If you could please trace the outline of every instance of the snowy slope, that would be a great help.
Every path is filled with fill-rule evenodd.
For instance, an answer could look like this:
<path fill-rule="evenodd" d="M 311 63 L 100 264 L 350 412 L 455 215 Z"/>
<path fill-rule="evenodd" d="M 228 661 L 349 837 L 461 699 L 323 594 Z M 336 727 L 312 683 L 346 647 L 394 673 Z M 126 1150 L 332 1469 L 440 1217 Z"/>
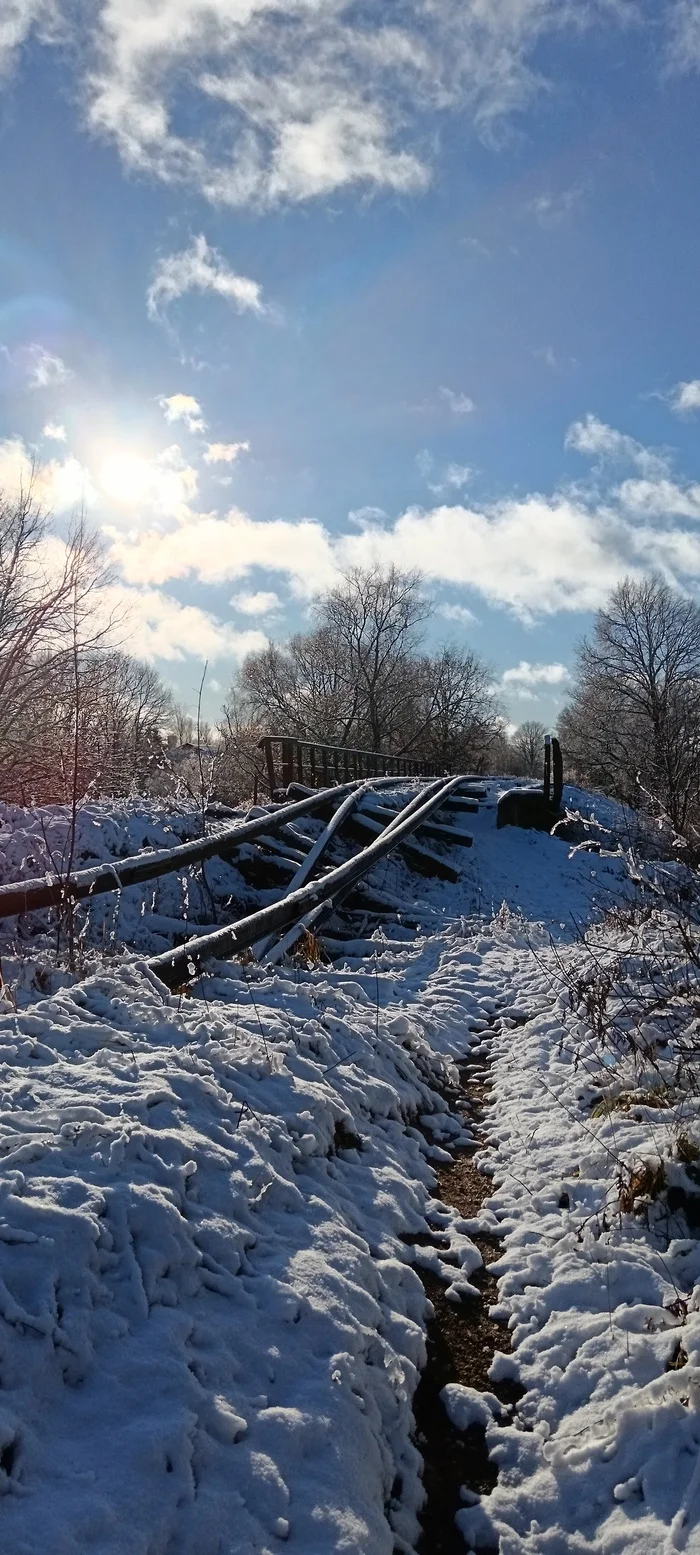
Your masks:
<path fill-rule="evenodd" d="M 424 1350 L 426 1302 L 414 1264 L 432 1266 L 459 1300 L 481 1258 L 470 1237 L 481 1227 L 501 1227 L 500 1314 L 512 1326 L 515 1349 L 493 1372 L 514 1371 L 527 1389 L 513 1426 L 488 1425 L 489 1444 L 501 1474 L 494 1493 L 459 1513 L 467 1548 L 499 1544 L 504 1555 L 700 1549 L 694 1481 L 700 1440 L 700 1317 L 694 1309 L 698 1248 L 680 1221 L 662 1243 L 659 1227 L 614 1209 L 620 1118 L 592 1119 L 583 1025 L 562 984 L 562 961 L 582 955 L 574 930 L 626 890 L 622 865 L 532 833 L 495 830 L 495 789 L 478 817 L 458 887 L 414 879 L 400 861 L 378 866 L 374 885 L 407 898 L 426 929 L 399 946 L 377 935 L 373 959 L 271 973 L 233 963 L 214 967 L 198 998 L 169 996 L 133 954 L 60 987 L 0 1016 L 0 1543 L 4 1555 L 239 1555 L 290 1548 L 302 1555 L 387 1555 L 416 1548 L 421 1487 L 411 1405 Z M 438 1090 L 472 1046 L 492 1055 L 496 1090 L 481 1160 L 495 1187 L 479 1224 L 465 1222 L 436 1200 L 432 1160 L 472 1135 Z M 447 1233 L 450 1248 L 412 1247 L 402 1237 L 434 1226 Z M 649 1121 L 627 1118 L 624 1151 L 648 1149 Z M 687 1365 L 666 1373 L 681 1331 Z"/>
<path fill-rule="evenodd" d="M 415 1536 L 419 1459 L 411 1440 L 410 1402 L 424 1350 L 425 1298 L 400 1232 L 424 1229 L 430 1206 L 429 1146 L 410 1122 L 434 1109 L 448 1139 L 461 1134 L 429 1082 L 447 1074 L 444 1053 L 468 1044 L 467 1009 L 478 1009 L 478 978 L 469 999 L 442 969 L 439 948 L 423 945 L 380 982 L 382 1010 L 355 977 L 245 979 L 241 970 L 212 979 L 207 1002 L 169 999 L 136 967 L 89 980 L 21 1014 L 0 1017 L 3 1179 L 1 1218 L 0 1441 L 3 1551 L 201 1552 L 269 1550 L 283 1540 L 301 1552 L 409 1549 Z M 453 1280 L 464 1281 L 480 1256 L 455 1225 Z"/>

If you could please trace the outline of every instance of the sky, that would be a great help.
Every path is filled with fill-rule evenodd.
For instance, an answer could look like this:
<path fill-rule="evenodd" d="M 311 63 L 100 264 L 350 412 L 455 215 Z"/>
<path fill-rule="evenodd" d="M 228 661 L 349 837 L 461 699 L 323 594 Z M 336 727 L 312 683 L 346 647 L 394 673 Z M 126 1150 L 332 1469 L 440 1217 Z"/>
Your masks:
<path fill-rule="evenodd" d="M 490 664 L 508 719 L 553 722 L 569 691 L 577 644 L 619 579 L 655 570 L 693 597 L 700 591 L 700 199 L 700 0 L 167 0 L 0 0 L 0 488 L 11 494 L 31 466 L 60 537 L 81 505 L 102 536 L 129 650 L 149 659 L 190 708 L 208 660 L 204 712 L 214 715 L 244 653 L 308 625 L 311 600 L 351 564 L 419 567 L 435 605 L 430 640 L 474 647 Z"/>

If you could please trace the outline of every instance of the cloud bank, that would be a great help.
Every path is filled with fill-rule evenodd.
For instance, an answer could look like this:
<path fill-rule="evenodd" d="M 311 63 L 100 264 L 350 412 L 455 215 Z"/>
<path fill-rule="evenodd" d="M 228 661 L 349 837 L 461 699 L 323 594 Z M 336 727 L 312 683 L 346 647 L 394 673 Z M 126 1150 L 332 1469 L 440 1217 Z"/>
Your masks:
<path fill-rule="evenodd" d="M 487 503 L 443 501 L 429 507 L 411 506 L 392 521 L 368 508 L 359 527 L 350 515 L 346 532 L 334 535 L 313 518 L 259 522 L 235 506 L 226 515 L 189 513 L 175 528 L 147 527 L 138 535 L 112 535 L 112 557 L 129 583 L 159 588 L 170 580 L 191 578 L 204 585 L 243 581 L 255 570 L 268 575 L 277 592 L 279 578 L 297 599 L 306 599 L 330 585 L 346 565 L 381 563 L 418 568 L 429 582 L 463 589 L 470 600 L 458 609 L 467 611 L 476 597 L 527 622 L 542 616 L 596 610 L 622 576 L 657 571 L 681 589 L 700 587 L 700 484 L 673 477 L 668 457 L 589 416 L 570 427 L 565 443 L 594 461 L 592 480 L 546 493 L 534 493 Z M 460 619 L 452 604 L 449 619 Z"/>
<path fill-rule="evenodd" d="M 84 77 L 80 93 L 88 128 L 116 146 L 125 167 L 173 185 L 188 185 L 214 204 L 263 206 L 324 196 L 352 186 L 410 194 L 422 191 L 430 181 L 436 138 L 434 116 L 462 115 L 482 137 L 546 86 L 534 63 L 539 42 L 566 28 L 612 28 L 639 10 L 632 0 L 406 0 L 392 7 L 379 0 L 358 7 L 353 0 L 101 0 L 80 9 L 73 0 L 6 0 L 0 18 L 0 68 L 5 68 L 31 33 L 69 43 Z M 695 45 L 692 0 L 676 2 L 673 20 L 673 50 L 678 68 L 688 68 Z"/>
<path fill-rule="evenodd" d="M 141 652 L 170 658 L 182 653 L 237 656 L 265 639 L 228 625 L 195 606 L 180 606 L 164 589 L 185 582 L 206 588 L 238 585 L 229 602 L 236 612 L 260 620 L 280 607 L 286 592 L 302 603 L 330 586 L 347 566 L 380 564 L 419 569 L 430 585 L 450 587 L 454 597 L 438 607 L 444 619 L 467 629 L 475 623 L 471 607 L 480 599 L 528 624 L 555 614 L 595 611 L 624 576 L 639 577 L 654 570 L 683 592 L 700 591 L 700 485 L 674 474 L 670 458 L 589 415 L 570 426 L 565 444 L 592 460 L 591 478 L 548 492 L 534 492 L 481 503 L 461 499 L 409 507 L 392 520 L 377 507 L 349 515 L 344 531 L 334 534 L 312 517 L 261 522 L 234 505 L 225 513 L 196 511 L 198 472 L 175 443 L 150 459 L 118 450 L 92 472 L 71 455 L 36 465 L 37 495 L 59 514 L 87 499 L 107 541 L 109 558 L 138 612 Z M 553 689 L 565 681 L 564 665 L 523 660 L 503 672 L 502 687 L 523 697 L 536 687 Z M 30 477 L 31 451 L 17 438 L 0 443 L 0 486 L 11 492 Z M 232 463 L 240 444 L 203 445 L 201 461 Z M 201 408 L 195 400 L 183 410 L 198 417 Z"/>

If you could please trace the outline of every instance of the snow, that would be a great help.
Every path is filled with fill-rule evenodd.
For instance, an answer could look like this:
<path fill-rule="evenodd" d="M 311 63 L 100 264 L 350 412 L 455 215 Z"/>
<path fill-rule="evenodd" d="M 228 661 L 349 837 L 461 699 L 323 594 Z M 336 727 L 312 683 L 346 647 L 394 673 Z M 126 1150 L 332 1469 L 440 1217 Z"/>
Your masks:
<path fill-rule="evenodd" d="M 442 1400 L 458 1432 L 480 1423 L 500 1478 L 490 1496 L 466 1492 L 457 1520 L 469 1549 L 500 1547 L 501 1555 L 700 1554 L 700 1250 L 683 1217 L 652 1197 L 625 1213 L 619 1203 L 620 1174 L 657 1154 L 669 1183 L 690 1184 L 677 1155 L 678 1112 L 646 1105 L 643 1087 L 628 1107 L 592 1108 L 594 1097 L 631 1095 L 632 1076 L 620 1051 L 604 1066 L 566 982 L 586 960 L 578 929 L 631 892 L 622 857 L 588 854 L 542 834 L 494 827 L 499 783 L 492 783 L 479 815 L 468 817 L 474 848 L 455 852 L 463 872 L 458 886 L 416 878 L 399 858 L 376 868 L 371 891 L 402 902 L 420 929 L 362 929 L 342 962 L 305 968 L 214 963 L 193 998 L 170 996 L 141 958 L 171 942 L 187 904 L 193 926 L 212 912 L 205 884 L 190 872 L 89 904 L 80 976 L 52 966 L 50 919 L 38 914 L 23 945 L 12 922 L 1 929 L 8 993 L 0 1021 L 0 1548 L 12 1555 L 246 1555 L 288 1549 L 302 1555 L 406 1555 L 417 1546 L 422 1489 L 412 1410 L 430 1309 L 417 1271 L 432 1269 L 454 1302 L 473 1303 L 478 1233 L 502 1236 L 495 1315 L 510 1327 L 513 1355 L 496 1354 L 489 1376 L 519 1379 L 525 1393 L 513 1412 L 502 1410 L 494 1394 L 450 1383 Z M 466 1054 L 489 1056 L 494 1089 L 477 1158 L 493 1189 L 474 1221 L 438 1199 L 434 1166 L 474 1139 L 469 1112 L 453 1111 L 442 1093 Z M 193 835 L 197 818 L 133 804 L 90 806 L 80 820 L 79 863 L 95 862 Z M 4 879 L 45 870 L 65 839 L 65 814 L 3 809 Z M 233 863 L 211 862 L 206 880 L 215 900 L 258 901 Z M 596 945 L 599 959 L 635 953 L 634 935 L 606 927 Z M 570 806 L 617 825 L 614 807 L 570 791 Z M 697 1109 L 689 1104 L 683 1127 L 694 1129 Z M 437 1231 L 436 1246 L 410 1240 Z"/>
<path fill-rule="evenodd" d="M 440 1395 L 448 1415 L 457 1430 L 465 1431 L 472 1425 L 477 1424 L 485 1427 L 491 1424 L 494 1416 L 498 1417 L 501 1412 L 501 1406 L 496 1396 L 489 1393 L 481 1393 L 470 1387 L 456 1383 L 450 1383 L 443 1388 Z"/>

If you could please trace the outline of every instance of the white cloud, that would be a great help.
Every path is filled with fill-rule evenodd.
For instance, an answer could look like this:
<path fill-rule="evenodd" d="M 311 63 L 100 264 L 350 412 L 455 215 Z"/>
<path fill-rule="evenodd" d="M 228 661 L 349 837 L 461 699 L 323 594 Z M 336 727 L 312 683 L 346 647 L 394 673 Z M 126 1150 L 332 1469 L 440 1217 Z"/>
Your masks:
<path fill-rule="evenodd" d="M 436 483 L 430 483 L 430 489 L 435 495 L 440 495 L 451 490 L 462 490 L 469 482 L 473 473 L 471 467 L 451 463 L 445 470 L 442 480 Z"/>
<path fill-rule="evenodd" d="M 160 320 L 171 303 L 191 291 L 218 295 L 231 303 L 239 312 L 250 311 L 262 316 L 268 309 L 262 298 L 262 289 L 258 282 L 234 273 L 217 250 L 209 246 L 205 237 L 201 233 L 192 240 L 189 248 L 162 258 L 156 266 L 147 294 L 147 305 L 149 317 Z"/>
<path fill-rule="evenodd" d="M 661 518 L 674 516 L 700 520 L 700 483 L 691 483 L 683 487 L 664 477 L 655 480 L 643 479 L 630 479 L 623 482 L 617 489 L 615 496 L 623 508 L 638 517 Z"/>
<path fill-rule="evenodd" d="M 541 615 L 598 609 L 621 577 L 657 571 L 682 588 L 700 586 L 700 485 L 671 479 L 665 458 L 591 416 L 570 429 L 567 442 L 602 461 L 596 479 L 586 487 L 510 498 L 481 505 L 443 502 L 427 510 L 413 506 L 391 522 L 381 510 L 363 509 L 360 522 L 351 514 L 347 532 L 331 537 L 322 525 L 310 519 L 259 523 L 235 508 L 225 518 L 190 512 L 175 532 L 164 533 L 152 525 L 142 533 L 123 536 L 111 529 L 114 558 L 128 582 L 160 586 L 170 579 L 192 577 L 206 584 L 246 578 L 254 569 L 284 577 L 295 596 L 305 599 L 332 583 L 345 565 L 381 563 L 419 568 L 429 582 L 467 588 L 528 622 Z M 612 476 L 603 484 L 606 463 L 628 460 L 640 473 L 618 484 Z M 432 458 L 424 449 L 417 462 L 429 474 Z M 454 467 L 453 490 L 466 474 L 462 467 Z M 447 619 L 463 619 L 454 606 L 443 608 Z"/>
<path fill-rule="evenodd" d="M 270 591 L 259 591 L 251 593 L 242 592 L 232 597 L 231 605 L 242 614 L 264 616 L 281 609 L 282 603 L 277 593 Z"/>
<path fill-rule="evenodd" d="M 224 463 L 233 463 L 242 452 L 249 452 L 250 444 L 246 441 L 231 443 L 223 443 L 219 442 L 207 444 L 203 457 L 205 464 Z"/>
<path fill-rule="evenodd" d="M 669 9 L 670 32 L 668 50 L 668 64 L 671 71 L 686 72 L 700 69 L 700 0 L 674 0 Z"/>
<path fill-rule="evenodd" d="M 679 382 L 671 392 L 669 402 L 672 410 L 678 414 L 687 414 L 700 409 L 700 379 L 684 382 Z M 698 12 L 700 28 L 700 8 Z"/>
<path fill-rule="evenodd" d="M 190 185 L 209 201 L 232 205 L 306 199 L 355 185 L 404 193 L 424 189 L 430 177 L 430 154 L 439 137 L 425 134 L 426 114 L 463 114 L 484 138 L 503 116 L 521 108 L 548 85 L 532 64 L 539 39 L 562 28 L 614 22 L 627 9 L 623 0 L 464 0 L 404 0 L 400 6 L 356 5 L 352 0 L 105 0 L 77 12 L 69 0 L 4 0 L 0 32 L 0 51 L 8 57 L 42 18 L 62 7 L 69 20 L 81 15 L 81 27 L 74 27 L 76 59 L 89 59 L 87 81 L 73 96 L 85 104 L 90 128 L 116 145 L 126 166 L 172 185 Z"/>
<path fill-rule="evenodd" d="M 576 184 L 566 189 L 543 191 L 530 202 L 527 208 L 536 218 L 541 225 L 546 226 L 556 225 L 565 220 L 581 201 L 584 193 L 582 184 Z"/>
<path fill-rule="evenodd" d="M 366 565 L 376 560 L 420 569 L 428 580 L 475 588 L 490 604 L 505 606 L 524 619 L 565 610 L 588 610 L 597 608 L 623 573 L 634 570 L 633 557 L 621 554 L 628 536 L 614 519 L 588 509 L 565 493 L 506 500 L 483 509 L 441 505 L 427 512 L 414 507 L 401 515 L 390 529 L 345 537 L 339 549 L 345 561 Z"/>
<path fill-rule="evenodd" d="M 472 475 L 472 471 L 470 466 L 454 464 L 450 464 L 445 473 L 445 481 L 447 485 L 460 489 L 468 483 Z"/>
<path fill-rule="evenodd" d="M 162 396 L 158 398 L 158 403 L 163 411 L 167 422 L 173 423 L 179 420 L 183 422 L 188 430 L 192 433 L 202 432 L 206 431 L 206 423 L 203 417 L 201 406 L 194 396 L 181 393 L 176 393 L 169 396 Z"/>
<path fill-rule="evenodd" d="M 429 450 L 424 448 L 419 451 L 415 458 L 416 467 L 420 475 L 426 480 L 433 468 L 434 461 L 433 456 Z"/>
<path fill-rule="evenodd" d="M 0 16 L 0 74 L 4 73 L 10 66 L 14 52 L 29 36 L 35 29 L 44 42 L 56 41 L 61 27 L 57 0 L 3 0 Z"/>
<path fill-rule="evenodd" d="M 95 481 L 103 499 L 109 504 L 113 519 L 117 517 L 130 530 L 137 524 L 150 524 L 154 517 L 186 523 L 194 517 L 191 505 L 197 494 L 197 471 L 185 459 L 178 444 L 172 444 L 152 458 L 136 452 L 127 446 L 117 446 L 109 449 L 96 464 Z"/>
<path fill-rule="evenodd" d="M 440 386 L 440 393 L 454 415 L 461 416 L 471 415 L 476 408 L 474 400 L 464 392 L 453 390 L 446 386 Z"/>
<path fill-rule="evenodd" d="M 646 447 L 630 436 L 619 431 L 602 422 L 594 415 L 589 413 L 584 420 L 571 423 L 565 438 L 565 447 L 604 462 L 633 464 L 644 474 L 654 478 L 663 475 L 668 471 L 668 457 Z"/>
<path fill-rule="evenodd" d="M 503 686 L 531 688 L 535 686 L 555 686 L 563 684 L 570 678 L 569 669 L 563 664 L 558 662 L 547 664 L 534 664 L 522 659 L 519 664 L 504 671 L 501 678 Z"/>
<path fill-rule="evenodd" d="M 123 535 L 113 529 L 105 530 L 112 542 L 112 557 L 129 583 L 158 585 L 177 578 L 195 577 L 204 583 L 218 583 L 245 578 L 254 567 L 285 575 L 293 592 L 300 598 L 307 598 L 336 580 L 337 566 L 330 537 L 322 525 L 312 520 L 256 522 L 243 512 L 233 509 L 224 519 L 212 515 L 195 518 L 167 534 L 153 528 L 138 535 L 132 533 Z"/>
<path fill-rule="evenodd" d="M 95 500 L 95 490 L 89 473 L 76 458 L 69 456 L 62 460 L 38 461 L 20 438 L 10 438 L 0 442 L 0 492 L 11 497 L 32 486 L 37 501 L 47 510 L 61 514 L 92 505 Z"/>
<path fill-rule="evenodd" d="M 49 421 L 44 426 L 42 430 L 42 436 L 47 439 L 64 442 L 67 442 L 67 435 L 66 428 L 62 425 Z"/>
<path fill-rule="evenodd" d="M 268 198 L 299 200 L 325 195 L 355 181 L 388 186 L 404 193 L 416 192 L 427 184 L 427 174 L 417 157 L 405 152 L 393 152 L 389 149 L 386 117 L 382 110 L 363 101 L 347 99 L 343 102 L 326 102 L 310 119 L 292 120 L 281 126 L 268 188 Z M 224 84 L 208 78 L 212 95 L 232 100 Z"/>
<path fill-rule="evenodd" d="M 475 589 L 492 605 L 504 606 L 524 619 L 561 610 L 595 610 L 624 573 L 679 564 L 679 537 L 663 536 L 648 526 L 640 529 L 605 510 L 592 512 L 565 494 L 505 501 L 482 510 L 457 506 L 439 506 L 427 512 L 412 508 L 386 527 L 370 526 L 332 538 L 321 525 L 310 520 L 258 523 L 235 508 L 225 519 L 205 515 L 164 534 L 152 528 L 139 535 L 110 532 L 113 559 L 129 583 L 159 585 L 176 578 L 193 577 L 206 584 L 245 578 L 254 568 L 285 576 L 294 595 L 304 599 L 332 584 L 342 566 L 380 562 L 419 568 L 428 580 Z M 696 566 L 692 544 L 684 557 L 684 566 Z M 696 543 L 697 572 L 700 577 L 700 535 Z"/>
<path fill-rule="evenodd" d="M 616 469 L 604 485 L 604 468 L 588 486 L 485 503 L 442 502 L 427 510 L 413 506 L 392 521 L 379 509 L 364 508 L 359 524 L 350 518 L 345 532 L 332 536 L 314 519 L 257 521 L 235 507 L 225 517 L 194 510 L 198 476 L 176 443 L 150 458 L 117 444 L 105 445 L 90 472 L 71 456 L 38 463 L 33 471 L 37 493 L 46 506 L 65 512 L 82 500 L 95 507 L 101 499 L 103 529 L 125 584 L 150 601 L 151 615 L 141 624 L 149 642 L 167 642 L 173 607 L 157 604 L 162 588 L 170 581 L 192 579 L 204 585 L 243 584 L 253 573 L 266 575 L 258 590 L 239 588 L 231 603 L 245 615 L 263 615 L 279 606 L 278 577 L 301 600 L 329 587 L 347 565 L 380 563 L 419 568 L 429 583 L 464 589 L 528 622 L 542 615 L 598 609 L 620 578 L 656 571 L 687 593 L 700 591 L 700 484 L 671 478 L 662 460 L 662 475 L 637 474 L 619 484 Z M 655 468 L 660 456 L 591 418 L 576 425 L 575 443 L 611 458 L 630 457 L 637 470 Z M 11 493 L 32 477 L 31 450 L 17 437 L 0 443 L 0 487 Z M 562 666 L 522 663 L 505 672 L 504 683 L 528 691 L 535 684 L 555 686 Z M 229 645 L 220 652 L 234 652 L 233 629 L 208 620 L 212 655 L 219 640 Z M 470 611 L 457 600 L 439 607 L 444 619 L 470 623 Z M 184 626 L 196 618 L 177 616 Z"/>
<path fill-rule="evenodd" d="M 376 506 L 366 505 L 358 509 L 350 510 L 348 514 L 349 522 L 361 529 L 383 523 L 388 517 L 386 511 Z"/>
<path fill-rule="evenodd" d="M 198 606 L 184 605 L 159 589 L 128 589 L 115 585 L 103 591 L 102 605 L 107 619 L 113 612 L 118 622 L 117 633 L 124 638 L 129 651 L 142 658 L 181 661 L 187 657 L 212 661 L 223 658 L 242 659 L 247 653 L 265 646 L 267 639 L 262 632 L 252 629 L 239 630 Z"/>
<path fill-rule="evenodd" d="M 21 349 L 15 356 L 25 375 L 27 387 L 31 390 L 60 386 L 70 380 L 74 375 L 59 356 L 48 351 L 41 344 L 33 344 Z"/>
<path fill-rule="evenodd" d="M 473 625 L 478 624 L 478 618 L 468 607 L 458 604 L 443 603 L 438 608 L 438 613 L 445 619 L 452 622 L 456 622 L 465 625 Z"/>

